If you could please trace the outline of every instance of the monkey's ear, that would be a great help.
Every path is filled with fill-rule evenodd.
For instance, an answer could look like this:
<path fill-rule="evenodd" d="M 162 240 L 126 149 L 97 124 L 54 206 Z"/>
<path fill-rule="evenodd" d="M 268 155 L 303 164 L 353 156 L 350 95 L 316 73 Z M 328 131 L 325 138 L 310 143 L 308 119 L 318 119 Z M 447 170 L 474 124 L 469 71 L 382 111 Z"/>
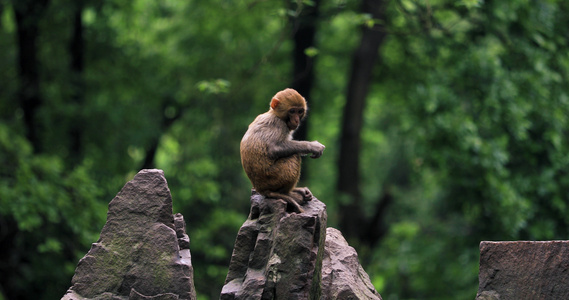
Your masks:
<path fill-rule="evenodd" d="M 277 98 L 273 98 L 271 101 L 270 106 L 272 109 L 276 109 L 277 107 L 280 103 L 280 102 Z"/>

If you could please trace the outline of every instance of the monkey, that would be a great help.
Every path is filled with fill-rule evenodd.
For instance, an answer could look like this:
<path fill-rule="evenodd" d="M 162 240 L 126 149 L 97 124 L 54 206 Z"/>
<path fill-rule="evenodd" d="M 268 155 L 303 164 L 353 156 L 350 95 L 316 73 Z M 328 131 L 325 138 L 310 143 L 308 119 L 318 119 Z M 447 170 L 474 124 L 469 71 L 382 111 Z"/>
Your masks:
<path fill-rule="evenodd" d="M 310 158 L 319 158 L 326 147 L 317 141 L 297 141 L 292 139 L 292 135 L 306 115 L 307 111 L 306 100 L 294 89 L 288 88 L 275 94 L 271 100 L 269 111 L 259 115 L 255 119 L 249 126 L 240 143 L 240 152 L 243 169 L 257 192 L 266 197 L 284 200 L 294 208 L 295 212 L 301 213 L 305 211 L 299 205 L 312 200 L 312 194 L 307 187 L 296 187 L 300 177 L 301 163 L 301 157 L 310 154 Z"/>

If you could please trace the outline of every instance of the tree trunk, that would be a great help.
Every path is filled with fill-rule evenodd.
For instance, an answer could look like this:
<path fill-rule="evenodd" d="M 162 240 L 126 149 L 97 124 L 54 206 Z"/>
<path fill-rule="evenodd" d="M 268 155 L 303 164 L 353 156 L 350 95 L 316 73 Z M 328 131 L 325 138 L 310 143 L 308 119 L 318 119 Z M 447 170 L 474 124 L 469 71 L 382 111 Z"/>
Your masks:
<path fill-rule="evenodd" d="M 13 5 L 17 28 L 18 50 L 19 84 L 18 99 L 23 112 L 27 138 L 30 142 L 35 152 L 41 152 L 41 143 L 38 134 L 40 125 L 36 117 L 37 110 L 41 106 L 42 101 L 40 90 L 39 67 L 37 45 L 37 41 L 39 34 L 39 21 L 46 9 L 49 0 L 13 0 Z"/>
<path fill-rule="evenodd" d="M 4 1 L 0 1 L 0 16 L 1 16 L 5 15 L 3 14 L 4 12 L 5 6 Z M 3 25 L 1 21 L 0 24 L 0 30 L 4 29 L 2 27 L 2 25 Z"/>
<path fill-rule="evenodd" d="M 365 222 L 362 217 L 361 198 L 359 186 L 360 179 L 359 172 L 360 136 L 363 120 L 363 111 L 371 80 L 373 69 L 377 60 L 379 48 L 387 34 L 378 23 L 371 27 L 362 26 L 362 35 L 360 44 L 353 56 L 351 73 L 347 93 L 347 99 L 343 115 L 342 133 L 340 143 L 340 153 L 338 165 L 339 169 L 339 174 L 337 186 L 339 193 L 348 195 L 349 202 L 340 206 L 341 215 L 340 224 L 343 233 L 349 238 L 357 237 Z M 368 13 L 375 19 L 384 20 L 384 2 L 375 0 L 363 0 L 363 13 Z"/>
<path fill-rule="evenodd" d="M 180 118 L 185 108 L 177 106 L 174 99 L 175 98 L 167 96 L 163 100 L 161 108 L 162 115 L 161 120 L 159 125 L 160 129 L 159 134 L 153 137 L 149 143 L 149 147 L 145 150 L 145 156 L 142 164 L 141 169 L 150 169 L 155 168 L 155 163 L 156 153 L 158 148 L 160 144 L 160 140 L 162 136 L 173 124 L 176 120 Z M 174 115 L 169 115 L 165 113 L 167 107 L 170 106 L 176 107 Z"/>
<path fill-rule="evenodd" d="M 386 214 L 388 208 L 393 202 L 393 197 L 389 188 L 384 185 L 384 190 L 382 194 L 376 203 L 375 211 L 366 229 L 360 237 L 363 243 L 373 247 L 384 237 L 388 230 L 388 226 L 383 222 L 383 218 Z"/>
<path fill-rule="evenodd" d="M 81 138 L 84 128 L 83 124 L 84 120 L 82 112 L 82 107 L 84 104 L 84 83 L 83 79 L 84 65 L 84 41 L 82 17 L 84 2 L 83 0 L 75 0 L 73 3 L 72 30 L 71 39 L 69 45 L 69 50 L 71 57 L 70 69 L 71 79 L 71 99 L 73 107 L 73 115 L 70 116 L 71 124 L 69 133 L 70 135 L 70 151 L 72 164 L 80 161 L 82 153 L 82 142 Z"/>
<path fill-rule="evenodd" d="M 317 20 L 319 15 L 319 4 L 320 0 L 314 0 L 312 6 L 304 5 L 299 16 L 291 19 L 293 30 L 294 49 L 293 52 L 294 63 L 292 88 L 296 90 L 311 103 L 308 105 L 312 107 L 314 103 L 310 100 L 310 94 L 313 87 L 314 77 L 314 57 L 307 56 L 305 52 L 307 48 L 314 47 Z M 307 140 L 309 124 L 306 118 L 294 135 L 295 139 L 300 140 Z M 307 175 L 306 164 L 302 164 L 302 172 L 304 179 Z"/>

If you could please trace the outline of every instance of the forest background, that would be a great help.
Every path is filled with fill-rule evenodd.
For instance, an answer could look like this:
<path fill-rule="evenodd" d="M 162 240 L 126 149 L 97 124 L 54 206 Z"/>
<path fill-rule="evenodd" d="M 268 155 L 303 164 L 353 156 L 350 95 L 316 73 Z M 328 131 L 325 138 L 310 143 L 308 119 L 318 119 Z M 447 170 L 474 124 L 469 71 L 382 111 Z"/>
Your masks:
<path fill-rule="evenodd" d="M 199 299 L 218 299 L 237 232 L 249 211 L 250 184 L 240 166 L 239 142 L 249 123 L 267 109 L 271 96 L 288 86 L 297 89 L 309 101 L 310 115 L 295 138 L 321 141 L 327 148 L 320 160 L 305 159 L 302 183 L 327 205 L 330 226 L 339 228 L 357 250 L 364 267 L 384 299 L 473 299 L 477 289 L 479 241 L 484 240 L 535 240 L 568 239 L 569 227 L 569 144 L 567 138 L 569 103 L 569 2 L 560 0 L 312 0 L 287 1 L 169 0 L 0 0 L 0 299 L 59 299 L 69 286 L 77 262 L 95 242 L 106 219 L 107 202 L 142 168 L 163 168 L 173 196 L 175 212 L 184 213 L 187 223 Z"/>

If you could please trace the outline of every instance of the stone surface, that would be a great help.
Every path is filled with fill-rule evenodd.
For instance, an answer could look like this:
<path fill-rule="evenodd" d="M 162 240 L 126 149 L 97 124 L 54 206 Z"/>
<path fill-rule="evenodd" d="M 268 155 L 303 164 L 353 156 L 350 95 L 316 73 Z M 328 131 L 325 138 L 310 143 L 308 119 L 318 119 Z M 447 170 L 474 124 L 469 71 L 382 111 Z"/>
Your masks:
<path fill-rule="evenodd" d="M 193 271 L 189 247 L 189 238 L 185 232 L 185 223 L 181 214 L 172 215 L 172 198 L 162 170 L 142 170 L 129 182 L 123 188 L 110 203 L 107 215 L 107 221 L 102 230 L 99 239 L 79 262 L 72 280 L 72 286 L 61 299 L 196 299 L 193 281 Z"/>
<path fill-rule="evenodd" d="M 353 247 L 349 246 L 339 230 L 332 228 L 327 228 L 324 256 L 322 266 L 322 300 L 331 299 L 382 299 L 380 294 L 377 292 L 372 284 L 368 275 L 360 264 L 358 259 L 358 255 Z"/>
<path fill-rule="evenodd" d="M 478 300 L 484 300 L 533 299 L 569 299 L 569 241 L 544 241 L 540 242 L 530 241 L 500 242 L 484 242 L 480 243 L 480 262 Z"/>
<path fill-rule="evenodd" d="M 253 193 L 251 200 L 251 210 L 248 218 L 239 230 L 225 283 L 222 290 L 220 299 L 320 299 L 321 263 L 324 250 L 327 217 L 324 202 L 314 199 L 303 206 L 305 213 L 292 213 L 287 210 L 287 204 L 282 200 L 264 198 L 260 194 Z"/>

